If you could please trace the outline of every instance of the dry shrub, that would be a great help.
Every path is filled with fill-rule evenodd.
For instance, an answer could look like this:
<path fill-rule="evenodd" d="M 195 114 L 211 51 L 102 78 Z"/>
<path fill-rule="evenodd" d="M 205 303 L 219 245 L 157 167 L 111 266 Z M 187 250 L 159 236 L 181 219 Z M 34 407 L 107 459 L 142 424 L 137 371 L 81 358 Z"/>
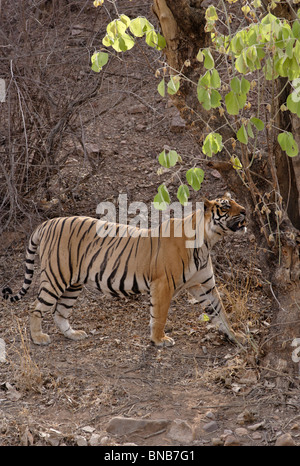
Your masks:
<path fill-rule="evenodd" d="M 15 375 L 15 379 L 16 387 L 21 391 L 29 391 L 40 392 L 42 387 L 43 379 L 42 374 L 38 366 L 31 357 L 29 343 L 25 325 L 22 328 L 18 318 L 16 320 L 16 324 L 18 335 L 20 339 L 20 349 L 15 348 L 15 350 L 19 360 L 18 363 L 14 363 Z"/>

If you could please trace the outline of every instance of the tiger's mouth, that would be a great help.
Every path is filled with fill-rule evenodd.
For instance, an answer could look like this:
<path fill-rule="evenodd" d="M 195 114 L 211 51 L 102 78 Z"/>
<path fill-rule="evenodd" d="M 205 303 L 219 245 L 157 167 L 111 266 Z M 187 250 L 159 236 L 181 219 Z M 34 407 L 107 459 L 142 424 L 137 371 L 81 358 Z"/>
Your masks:
<path fill-rule="evenodd" d="M 235 219 L 227 224 L 230 230 L 234 232 L 243 231 L 244 233 L 247 231 L 246 222 L 245 216 L 243 214 L 242 218 Z"/>

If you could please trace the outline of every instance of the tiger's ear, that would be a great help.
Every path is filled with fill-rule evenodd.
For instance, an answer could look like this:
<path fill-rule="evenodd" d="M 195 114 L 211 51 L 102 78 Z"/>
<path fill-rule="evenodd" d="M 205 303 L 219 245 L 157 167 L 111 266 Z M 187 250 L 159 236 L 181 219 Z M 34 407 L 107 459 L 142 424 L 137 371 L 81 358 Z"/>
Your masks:
<path fill-rule="evenodd" d="M 232 199 L 230 192 L 226 192 L 223 196 L 223 198 L 230 200 Z"/>
<path fill-rule="evenodd" d="M 212 208 L 213 204 L 213 202 L 208 200 L 208 199 L 205 198 L 204 201 L 204 211 L 209 210 L 207 209 Z"/>

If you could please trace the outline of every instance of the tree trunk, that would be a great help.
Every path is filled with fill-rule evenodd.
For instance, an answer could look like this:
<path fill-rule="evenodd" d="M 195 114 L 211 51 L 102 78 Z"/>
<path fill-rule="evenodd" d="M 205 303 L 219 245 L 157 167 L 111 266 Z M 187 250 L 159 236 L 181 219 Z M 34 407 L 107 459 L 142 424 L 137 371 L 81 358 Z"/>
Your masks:
<path fill-rule="evenodd" d="M 254 232 L 259 244 L 264 243 L 267 251 L 273 248 L 272 254 L 265 253 L 261 260 L 268 265 L 268 275 L 267 280 L 271 283 L 270 288 L 278 307 L 268 339 L 269 343 L 264 344 L 267 351 L 266 365 L 278 372 L 286 371 L 298 374 L 298 365 L 292 362 L 291 357 L 292 350 L 291 343 L 294 338 L 300 338 L 300 321 L 298 308 L 300 268 L 299 254 L 300 234 L 300 156 L 291 159 L 285 156 L 277 143 L 273 162 L 277 175 L 278 182 L 285 209 L 280 227 L 280 247 L 275 248 L 271 240 L 261 234 L 261 227 L 265 220 L 261 215 L 259 209 L 255 209 L 259 203 L 255 193 L 255 183 L 262 180 L 256 177 L 251 178 L 253 185 L 250 191 L 243 184 L 230 163 L 224 161 L 224 156 L 220 157 L 214 156 L 209 164 L 220 171 L 228 185 L 249 208 L 253 212 Z M 217 129 L 222 135 L 224 141 L 235 135 L 228 126 L 224 117 L 216 110 L 205 111 L 196 98 L 195 85 L 189 82 L 197 82 L 203 71 L 203 66 L 195 58 L 200 48 L 209 47 L 209 35 L 205 33 L 205 12 L 207 7 L 215 2 L 204 0 L 153 0 L 153 10 L 158 19 L 167 44 L 165 51 L 167 62 L 172 72 L 182 70 L 189 80 L 180 86 L 180 92 L 172 97 L 174 103 L 187 123 L 193 130 L 196 142 L 203 142 L 203 133 Z M 283 129 L 292 131 L 300 146 L 299 126 L 300 120 L 285 112 L 279 124 Z M 261 173 L 264 164 L 257 162 L 256 173 Z M 226 4 L 226 8 L 236 8 L 236 6 Z M 285 14 L 291 13 L 287 4 Z M 274 215 L 274 226 L 277 220 Z M 281 100 L 287 96 L 281 95 Z M 279 87 L 283 84 L 279 81 Z"/>

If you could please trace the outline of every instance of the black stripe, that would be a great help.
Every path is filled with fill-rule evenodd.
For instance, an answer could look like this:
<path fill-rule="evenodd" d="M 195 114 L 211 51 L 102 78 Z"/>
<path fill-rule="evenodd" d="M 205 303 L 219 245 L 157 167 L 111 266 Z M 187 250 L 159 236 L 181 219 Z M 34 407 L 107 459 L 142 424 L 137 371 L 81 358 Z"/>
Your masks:
<path fill-rule="evenodd" d="M 57 287 L 62 294 L 66 288 L 62 287 L 57 278 L 55 273 L 54 273 L 52 268 L 51 261 L 49 261 L 49 269 L 54 279 L 54 281 Z M 54 289 L 55 287 L 52 281 L 47 272 L 47 270 L 45 270 L 46 275 L 49 281 L 49 282 Z"/>
<path fill-rule="evenodd" d="M 58 296 L 54 293 L 46 288 L 47 287 L 42 287 L 40 290 L 40 294 L 43 291 L 47 293 L 47 294 L 51 296 L 57 300 L 58 300 Z"/>
<path fill-rule="evenodd" d="M 95 278 L 95 282 L 98 290 L 101 292 L 101 288 L 99 278 L 99 273 L 96 273 Z"/>
<path fill-rule="evenodd" d="M 53 306 L 53 303 L 46 302 L 44 299 L 38 296 L 37 299 L 40 303 L 50 307 L 51 306 Z"/>
<path fill-rule="evenodd" d="M 31 236 L 30 241 L 31 245 L 36 248 L 37 246 L 37 245 L 32 239 L 32 238 Z"/>
<path fill-rule="evenodd" d="M 73 306 L 73 304 L 69 305 L 64 303 L 60 301 L 58 304 L 60 305 L 58 306 L 61 306 L 67 309 L 71 309 Z"/>
<path fill-rule="evenodd" d="M 170 289 L 170 285 L 168 276 L 167 271 L 165 266 L 165 273 L 167 280 L 169 289 Z"/>
<path fill-rule="evenodd" d="M 112 287 L 111 282 L 114 278 L 117 272 L 118 268 L 115 268 L 109 276 L 107 280 L 107 285 L 109 289 L 112 293 L 116 293 L 116 292 Z"/>
<path fill-rule="evenodd" d="M 202 282 L 201 283 L 202 285 L 208 282 L 209 281 L 213 278 L 213 273 L 209 278 Z"/>
<path fill-rule="evenodd" d="M 199 268 L 199 261 L 200 263 L 199 257 L 199 253 L 197 248 L 194 248 L 193 255 L 195 266 L 197 271 Z"/>
<path fill-rule="evenodd" d="M 119 288 L 120 292 L 126 296 L 128 296 L 129 295 L 125 292 L 124 285 L 127 276 L 128 270 L 128 265 L 131 254 L 133 249 L 133 244 L 130 250 L 125 263 L 123 275 L 122 276 L 119 284 Z"/>
<path fill-rule="evenodd" d="M 63 232 L 67 218 L 66 218 L 64 219 L 63 219 L 59 234 L 57 245 L 56 248 L 57 246 L 57 265 L 60 277 L 62 282 L 65 286 L 66 289 L 67 285 L 67 282 L 64 276 L 61 268 L 60 259 L 60 244 Z"/>
<path fill-rule="evenodd" d="M 144 274 L 143 276 L 144 282 L 148 290 L 150 289 L 150 287 L 148 281 L 145 276 Z"/>
<path fill-rule="evenodd" d="M 182 261 L 183 270 L 182 273 L 182 277 L 183 283 L 186 283 L 185 272 L 184 268 L 185 268 L 183 259 L 181 259 Z"/>
<path fill-rule="evenodd" d="M 140 292 L 136 278 L 136 274 L 134 272 L 133 283 L 132 289 L 131 289 L 134 294 L 140 294 Z"/>
<path fill-rule="evenodd" d="M 90 270 L 94 263 L 101 251 L 101 249 L 98 249 L 94 255 L 92 257 L 87 268 L 87 271 L 86 276 L 83 282 L 84 283 L 86 283 L 89 277 L 89 274 Z"/>
<path fill-rule="evenodd" d="M 174 277 L 172 273 L 171 274 L 173 285 L 175 291 L 176 289 L 176 285 Z"/>

